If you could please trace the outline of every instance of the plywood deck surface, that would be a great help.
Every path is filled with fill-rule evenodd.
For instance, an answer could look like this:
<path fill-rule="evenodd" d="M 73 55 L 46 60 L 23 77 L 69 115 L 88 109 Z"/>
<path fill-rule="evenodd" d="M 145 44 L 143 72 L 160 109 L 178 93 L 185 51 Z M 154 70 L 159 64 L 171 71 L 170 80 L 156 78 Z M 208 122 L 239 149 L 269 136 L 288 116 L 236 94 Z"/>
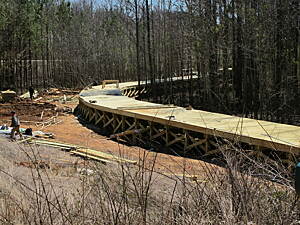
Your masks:
<path fill-rule="evenodd" d="M 82 102 L 91 107 L 101 110 L 106 110 L 123 115 L 130 116 L 157 122 L 177 127 L 214 135 L 221 136 L 231 139 L 236 138 L 248 143 L 261 146 L 279 148 L 278 150 L 291 151 L 300 153 L 300 127 L 290 125 L 275 123 L 271 122 L 240 117 L 217 113 L 215 113 L 199 110 L 186 110 L 185 108 L 174 106 L 167 108 L 162 108 L 164 105 L 140 101 L 124 96 L 119 96 L 99 95 L 95 94 L 94 96 L 80 97 Z M 137 82 L 128 82 L 126 83 L 120 83 L 120 89 L 137 85 Z M 102 86 L 95 86 L 90 89 L 85 90 L 81 93 L 85 93 L 93 91 L 102 90 Z M 115 85 L 112 84 L 105 87 L 106 90 L 115 88 Z M 91 101 L 96 101 L 96 103 L 88 103 Z"/>

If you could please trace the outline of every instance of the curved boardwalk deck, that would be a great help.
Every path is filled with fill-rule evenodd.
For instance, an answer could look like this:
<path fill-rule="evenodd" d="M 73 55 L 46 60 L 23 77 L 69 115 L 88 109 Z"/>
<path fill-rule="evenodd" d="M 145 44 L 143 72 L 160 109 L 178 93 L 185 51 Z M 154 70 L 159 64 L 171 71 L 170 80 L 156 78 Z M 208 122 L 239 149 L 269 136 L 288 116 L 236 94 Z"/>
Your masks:
<path fill-rule="evenodd" d="M 214 153 L 218 145 L 216 138 L 224 138 L 239 142 L 246 143 L 259 153 L 265 149 L 270 149 L 282 152 L 287 152 L 291 154 L 288 158 L 292 156 L 295 160 L 300 154 L 300 127 L 252 119 L 244 118 L 199 110 L 189 110 L 184 108 L 171 105 L 164 105 L 141 101 L 125 96 L 117 96 L 107 95 L 104 91 L 113 91 L 116 89 L 115 84 L 105 86 L 104 90 L 101 86 L 95 86 L 87 90 L 83 90 L 80 95 L 80 101 L 79 108 L 88 120 L 102 127 L 110 129 L 112 134 L 118 134 L 129 139 L 138 140 L 142 141 L 144 139 L 159 140 L 168 147 L 176 146 L 188 150 L 195 149 L 200 151 L 204 154 Z M 120 83 L 119 89 L 131 96 L 134 92 L 137 82 Z"/>

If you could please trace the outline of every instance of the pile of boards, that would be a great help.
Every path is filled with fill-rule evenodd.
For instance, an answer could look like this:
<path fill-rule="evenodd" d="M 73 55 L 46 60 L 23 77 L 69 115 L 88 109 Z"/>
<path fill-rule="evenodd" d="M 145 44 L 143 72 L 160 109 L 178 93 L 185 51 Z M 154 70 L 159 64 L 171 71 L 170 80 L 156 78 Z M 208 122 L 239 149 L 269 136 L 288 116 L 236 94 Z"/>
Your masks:
<path fill-rule="evenodd" d="M 137 164 L 137 161 L 127 159 L 111 154 L 102 152 L 84 147 L 75 145 L 58 142 L 49 141 L 44 139 L 28 139 L 27 142 L 29 143 L 46 146 L 56 148 L 58 148 L 62 150 L 68 151 L 72 154 L 91 159 L 105 163 L 114 163 L 112 162 L 120 163 Z"/>

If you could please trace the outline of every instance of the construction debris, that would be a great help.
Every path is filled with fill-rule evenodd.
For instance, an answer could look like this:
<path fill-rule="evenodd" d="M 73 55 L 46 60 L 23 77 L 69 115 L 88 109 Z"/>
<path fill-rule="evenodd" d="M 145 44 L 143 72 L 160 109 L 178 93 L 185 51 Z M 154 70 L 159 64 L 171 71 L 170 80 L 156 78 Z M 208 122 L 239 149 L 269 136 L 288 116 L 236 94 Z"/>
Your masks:
<path fill-rule="evenodd" d="M 63 106 L 65 107 L 56 107 L 55 110 L 56 112 L 69 113 L 71 113 L 69 114 L 73 113 L 73 109 L 67 106 Z"/>
<path fill-rule="evenodd" d="M 31 93 L 27 92 L 25 93 L 19 97 L 25 99 L 30 98 L 30 94 Z M 39 91 L 34 91 L 33 98 L 37 98 L 39 93 L 37 92 Z"/>
<path fill-rule="evenodd" d="M 111 161 L 113 161 L 121 163 L 126 163 L 135 164 L 138 162 L 131 160 L 130 160 L 123 158 L 110 154 L 94 150 L 82 147 L 80 147 L 75 150 L 71 151 L 72 153 L 77 154 L 79 154 L 78 153 L 82 155 L 83 153 L 86 157 L 90 157 L 90 156 Z"/>
<path fill-rule="evenodd" d="M 48 95 L 63 95 L 61 94 L 70 95 L 75 95 L 79 93 L 81 91 L 75 90 L 65 89 L 51 88 L 50 89 L 45 91 Z"/>
<path fill-rule="evenodd" d="M 1 93 L 2 99 L 5 103 L 6 102 L 14 101 L 17 96 L 16 92 L 11 90 L 5 90 L 7 91 L 2 91 Z"/>
<path fill-rule="evenodd" d="M 110 154 L 91 149 L 80 146 L 57 142 L 51 142 L 53 141 L 30 139 L 32 140 L 28 140 L 28 143 L 33 143 L 38 145 L 42 145 L 50 147 L 58 148 L 63 150 L 70 151 L 70 153 L 99 161 L 106 163 L 110 163 L 115 162 L 122 163 L 137 164 L 137 161 L 127 159 Z"/>
<path fill-rule="evenodd" d="M 73 149 L 76 149 L 77 147 L 76 145 L 72 145 L 63 143 L 48 141 L 48 140 L 41 139 L 39 140 L 32 140 L 28 143 L 35 143 L 33 144 L 48 146 L 56 148 L 60 148 L 65 150 L 69 150 L 69 151 Z"/>
<path fill-rule="evenodd" d="M 53 116 L 46 120 L 47 121 L 39 122 L 38 122 L 34 124 L 38 127 L 41 127 L 41 129 L 49 127 L 49 126 L 58 124 L 62 122 L 62 120 L 58 120 L 58 114 L 57 112 L 56 116 Z"/>
<path fill-rule="evenodd" d="M 71 154 L 76 154 L 74 155 L 82 156 L 82 157 L 91 159 L 102 162 L 103 163 L 112 163 L 112 161 L 106 160 L 102 158 L 93 156 L 92 155 L 88 155 L 84 153 L 78 152 L 70 151 Z"/>

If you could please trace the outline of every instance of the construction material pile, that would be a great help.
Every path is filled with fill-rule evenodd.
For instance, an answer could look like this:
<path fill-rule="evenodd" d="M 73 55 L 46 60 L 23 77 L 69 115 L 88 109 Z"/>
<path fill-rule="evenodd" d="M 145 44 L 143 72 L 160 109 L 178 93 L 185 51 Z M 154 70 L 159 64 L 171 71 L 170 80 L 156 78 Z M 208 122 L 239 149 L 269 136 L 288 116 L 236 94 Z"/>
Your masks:
<path fill-rule="evenodd" d="M 133 164 L 137 164 L 137 161 L 127 159 L 111 154 L 106 153 L 91 149 L 81 146 L 69 144 L 58 142 L 51 141 L 43 139 L 31 139 L 31 138 L 26 140 L 28 143 L 33 144 L 46 146 L 56 148 L 63 150 L 68 151 L 72 154 L 86 158 L 91 159 L 105 163 L 122 163 Z"/>
<path fill-rule="evenodd" d="M 7 91 L 2 91 L 1 94 L 2 101 L 7 102 L 9 102 L 14 101 L 17 96 L 16 92 L 11 90 L 5 90 Z"/>

